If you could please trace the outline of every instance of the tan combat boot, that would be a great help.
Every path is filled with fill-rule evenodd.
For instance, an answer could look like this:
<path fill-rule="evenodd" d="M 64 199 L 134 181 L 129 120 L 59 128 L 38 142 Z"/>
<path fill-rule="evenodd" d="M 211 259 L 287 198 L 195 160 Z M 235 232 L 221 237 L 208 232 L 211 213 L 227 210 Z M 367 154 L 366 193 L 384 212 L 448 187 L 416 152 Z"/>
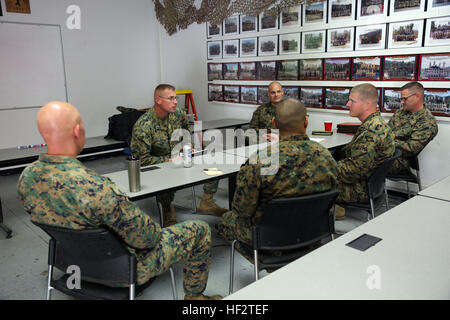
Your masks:
<path fill-rule="evenodd" d="M 219 295 L 209 296 L 201 294 L 197 295 L 185 295 L 184 300 L 221 300 L 223 297 Z"/>
<path fill-rule="evenodd" d="M 226 212 L 228 211 L 227 209 L 219 207 L 214 201 L 212 193 L 204 193 L 199 207 L 199 213 L 202 214 L 210 214 L 215 216 L 220 217 Z"/>
<path fill-rule="evenodd" d="M 168 206 L 170 207 L 163 207 L 163 227 L 168 227 L 177 223 L 178 223 L 176 219 L 175 213 L 175 209 L 173 205 Z"/>
<path fill-rule="evenodd" d="M 336 220 L 344 220 L 345 218 L 345 208 L 341 207 L 343 206 L 335 205 L 336 207 L 336 217 L 335 215 Z"/>

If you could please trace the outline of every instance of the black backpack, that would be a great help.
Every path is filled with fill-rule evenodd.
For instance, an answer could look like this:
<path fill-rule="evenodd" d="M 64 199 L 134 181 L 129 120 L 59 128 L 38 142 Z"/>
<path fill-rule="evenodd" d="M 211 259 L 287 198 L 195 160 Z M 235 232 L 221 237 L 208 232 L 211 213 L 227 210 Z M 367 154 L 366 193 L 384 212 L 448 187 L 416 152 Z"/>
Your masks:
<path fill-rule="evenodd" d="M 129 146 L 131 139 L 133 127 L 135 123 L 146 111 L 141 111 L 134 109 L 130 111 L 124 112 L 123 113 L 114 115 L 108 118 L 109 122 L 108 134 L 104 138 L 111 138 L 117 140 L 126 142 Z"/>

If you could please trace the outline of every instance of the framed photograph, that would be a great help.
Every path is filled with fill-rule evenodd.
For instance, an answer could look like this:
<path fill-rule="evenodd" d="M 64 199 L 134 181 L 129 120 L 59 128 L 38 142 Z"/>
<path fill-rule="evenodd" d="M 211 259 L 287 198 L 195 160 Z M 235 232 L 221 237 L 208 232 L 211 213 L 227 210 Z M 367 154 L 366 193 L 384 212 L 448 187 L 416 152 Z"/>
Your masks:
<path fill-rule="evenodd" d="M 376 80 L 381 80 L 381 57 L 354 57 L 352 65 L 352 80 L 358 81 L 361 80 L 367 80 L 371 81 Z"/>
<path fill-rule="evenodd" d="M 221 59 L 222 57 L 222 41 L 208 41 L 207 44 L 207 50 L 208 50 L 207 54 L 207 58 L 208 60 L 215 59 Z"/>
<path fill-rule="evenodd" d="M 325 102 L 324 107 L 330 109 L 343 109 L 345 110 L 349 108 L 346 105 L 349 97 L 351 88 L 325 88 Z"/>
<path fill-rule="evenodd" d="M 361 26 L 356 27 L 355 46 L 355 50 L 362 50 L 381 49 L 385 49 L 385 44 L 386 24 L 381 24 L 377 25 Z"/>
<path fill-rule="evenodd" d="M 258 103 L 257 94 L 257 86 L 241 86 L 240 91 L 240 99 L 241 103 L 248 104 L 256 104 Z"/>
<path fill-rule="evenodd" d="M 274 35 L 270 36 L 258 37 L 258 56 L 262 56 L 277 55 L 278 53 L 278 37 L 277 35 Z"/>
<path fill-rule="evenodd" d="M 350 20 L 354 20 L 355 16 L 356 0 L 330 0 L 328 10 L 328 23 L 338 22 L 343 21 Z"/>
<path fill-rule="evenodd" d="M 446 11 L 445 12 L 446 15 L 449 11 L 447 10 L 450 10 L 450 1 L 448 0 L 428 0 L 427 9 L 428 12 L 432 12 L 439 13 Z"/>
<path fill-rule="evenodd" d="M 284 95 L 282 96 L 285 98 L 291 98 L 299 100 L 299 87 L 291 86 L 283 86 Z"/>
<path fill-rule="evenodd" d="M 319 31 L 302 32 L 302 52 L 304 53 L 321 52 L 325 52 L 325 30 L 321 30 Z"/>
<path fill-rule="evenodd" d="M 283 54 L 299 54 L 300 52 L 300 33 L 290 33 L 288 34 L 280 34 L 279 37 L 280 45 L 279 43 L 280 51 L 280 55 Z"/>
<path fill-rule="evenodd" d="M 256 80 L 256 62 L 240 62 L 239 65 L 239 79 L 242 80 Z"/>
<path fill-rule="evenodd" d="M 223 72 L 223 80 L 238 80 L 239 78 L 239 74 L 238 63 L 224 63 L 222 64 Z"/>
<path fill-rule="evenodd" d="M 326 1 L 322 1 L 324 2 L 317 2 L 309 4 L 304 3 L 303 8 L 303 24 L 306 25 L 316 23 L 320 23 L 325 24 L 326 22 L 327 15 L 326 14 L 327 5 Z"/>
<path fill-rule="evenodd" d="M 446 53 L 442 54 L 435 54 L 421 55 L 419 61 L 419 71 L 418 80 L 424 80 L 443 81 L 450 80 L 450 53 Z"/>
<path fill-rule="evenodd" d="M 218 37 L 222 36 L 222 26 L 221 24 L 214 26 L 207 22 L 207 38 L 211 38 Z"/>
<path fill-rule="evenodd" d="M 350 28 L 329 29 L 327 30 L 328 34 L 327 39 L 327 52 L 340 51 L 353 51 L 354 43 L 354 27 L 348 27 Z"/>
<path fill-rule="evenodd" d="M 275 30 L 278 29 L 278 16 L 265 16 L 262 14 L 260 15 L 259 16 L 259 31 Z"/>
<path fill-rule="evenodd" d="M 391 0 L 390 7 L 390 15 L 408 15 L 413 14 L 417 12 L 423 12 L 424 10 L 426 0 Z"/>
<path fill-rule="evenodd" d="M 351 63 L 351 58 L 328 58 L 324 60 L 324 80 L 350 80 L 351 71 L 350 67 Z"/>
<path fill-rule="evenodd" d="M 239 40 L 237 39 L 233 40 L 223 40 L 223 58 L 237 58 L 239 55 Z"/>
<path fill-rule="evenodd" d="M 276 80 L 276 70 L 277 72 L 276 65 L 276 61 L 259 61 L 261 62 L 257 62 L 257 80 Z"/>
<path fill-rule="evenodd" d="M 376 19 L 382 17 L 386 17 L 388 8 L 388 0 L 358 0 L 358 4 L 357 19 L 371 19 L 375 18 Z"/>
<path fill-rule="evenodd" d="M 237 85 L 223 85 L 223 93 L 224 101 L 229 102 L 239 103 L 240 99 L 240 87 Z"/>
<path fill-rule="evenodd" d="M 270 102 L 270 99 L 268 95 L 268 86 L 258 86 L 258 104 L 262 105 Z"/>
<path fill-rule="evenodd" d="M 230 17 L 225 19 L 223 22 L 223 34 L 224 36 L 229 35 L 235 35 L 239 34 L 239 15 L 234 15 Z"/>
<path fill-rule="evenodd" d="M 425 46 L 446 46 L 450 45 L 450 16 L 446 17 L 440 18 L 427 19 L 425 39 Z"/>
<path fill-rule="evenodd" d="M 416 47 L 421 47 L 422 43 L 424 24 L 424 20 L 417 20 L 413 21 L 406 21 L 394 23 L 389 24 L 388 48 Z"/>
<path fill-rule="evenodd" d="M 298 60 L 280 60 L 282 61 L 278 61 L 278 66 L 277 79 L 280 80 L 297 80 L 298 78 Z"/>
<path fill-rule="evenodd" d="M 258 18 L 254 16 L 242 15 L 240 15 L 240 26 L 241 34 L 243 34 L 251 32 L 257 32 L 258 28 L 257 29 Z"/>
<path fill-rule="evenodd" d="M 300 27 L 301 25 L 301 21 L 302 9 L 301 5 L 300 5 L 288 8 L 280 13 L 280 29 L 284 28 L 295 27 Z"/>
<path fill-rule="evenodd" d="M 384 88 L 383 91 L 383 97 L 382 110 L 380 111 L 384 112 L 393 113 L 402 108 L 401 99 L 401 90 L 398 88 Z"/>
<path fill-rule="evenodd" d="M 323 104 L 323 90 L 322 88 L 310 87 L 301 87 L 300 90 L 300 100 L 306 107 L 321 108 L 322 108 Z"/>
<path fill-rule="evenodd" d="M 299 80 L 322 80 L 323 78 L 323 64 L 322 59 L 302 59 L 299 63 Z"/>
<path fill-rule="evenodd" d="M 257 55 L 257 39 L 256 37 L 254 38 L 249 38 L 241 39 L 240 42 L 240 57 L 253 57 Z"/>
<path fill-rule="evenodd" d="M 383 74 L 382 80 L 386 80 L 401 81 L 412 81 L 416 79 L 415 71 L 417 64 L 417 55 L 410 55 L 408 56 L 388 56 L 384 57 L 384 61 Z"/>
<path fill-rule="evenodd" d="M 223 78 L 223 73 L 222 64 L 220 63 L 208 63 L 208 81 L 218 80 L 222 80 Z"/>
<path fill-rule="evenodd" d="M 450 116 L 450 89 L 424 89 L 424 106 L 431 111 L 433 115 L 438 116 Z"/>
<path fill-rule="evenodd" d="M 208 84 L 208 101 L 223 101 L 223 86 L 221 85 L 212 84 Z"/>

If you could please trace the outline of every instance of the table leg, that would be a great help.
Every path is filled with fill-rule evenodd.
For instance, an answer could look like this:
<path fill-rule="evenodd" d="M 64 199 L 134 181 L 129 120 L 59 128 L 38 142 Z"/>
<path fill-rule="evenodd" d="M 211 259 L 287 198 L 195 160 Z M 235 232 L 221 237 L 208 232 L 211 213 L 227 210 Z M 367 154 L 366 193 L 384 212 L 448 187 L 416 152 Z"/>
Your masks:
<path fill-rule="evenodd" d="M 0 227 L 6 234 L 6 238 L 8 239 L 12 237 L 12 230 L 6 226 L 3 222 L 3 214 L 1 200 L 0 198 Z"/>

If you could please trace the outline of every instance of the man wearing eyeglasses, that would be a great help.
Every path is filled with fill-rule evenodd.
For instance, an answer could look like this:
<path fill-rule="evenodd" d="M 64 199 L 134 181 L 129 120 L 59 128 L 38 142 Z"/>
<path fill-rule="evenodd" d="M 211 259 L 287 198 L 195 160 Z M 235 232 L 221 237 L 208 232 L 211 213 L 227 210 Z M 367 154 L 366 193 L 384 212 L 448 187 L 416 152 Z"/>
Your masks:
<path fill-rule="evenodd" d="M 388 124 L 391 128 L 395 136 L 395 147 L 402 150 L 402 156 L 394 162 L 390 172 L 394 174 L 410 174 L 410 164 L 411 158 L 419 154 L 423 149 L 438 133 L 438 127 L 435 118 L 429 110 L 425 107 L 423 102 L 424 96 L 424 88 L 419 82 L 411 82 L 401 87 L 401 103 L 403 107 L 393 115 Z"/>
<path fill-rule="evenodd" d="M 154 107 L 148 111 L 138 119 L 133 128 L 130 149 L 133 155 L 139 156 L 141 160 L 141 167 L 164 162 L 171 161 L 172 150 L 178 145 L 180 141 L 171 141 L 171 137 L 174 130 L 179 129 L 190 130 L 188 120 L 185 112 L 177 108 L 177 99 L 175 87 L 167 84 L 160 84 L 155 88 L 154 95 Z M 227 210 L 218 206 L 213 200 L 213 196 L 217 191 L 218 185 L 218 181 L 214 181 L 203 186 L 204 193 L 200 207 L 200 213 L 212 214 L 220 217 Z M 156 197 L 158 203 L 162 203 L 164 223 L 164 227 L 176 224 L 175 210 L 172 204 L 174 197 L 174 192 L 167 192 Z"/>

